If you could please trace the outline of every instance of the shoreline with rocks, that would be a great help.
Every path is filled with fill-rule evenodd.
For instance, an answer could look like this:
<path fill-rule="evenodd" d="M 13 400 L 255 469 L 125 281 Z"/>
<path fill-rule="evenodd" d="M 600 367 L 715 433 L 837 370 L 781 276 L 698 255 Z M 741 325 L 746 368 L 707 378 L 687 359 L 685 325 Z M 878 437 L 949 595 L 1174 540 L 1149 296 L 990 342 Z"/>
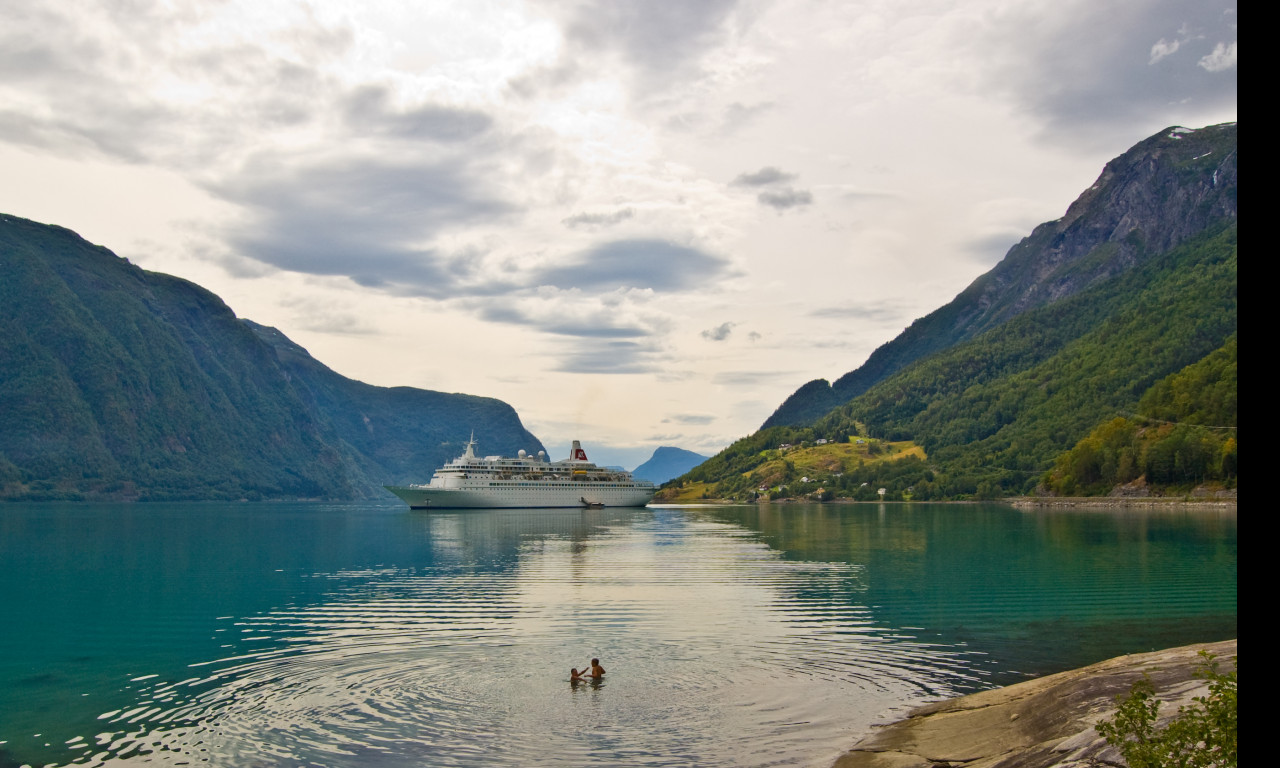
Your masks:
<path fill-rule="evenodd" d="M 1019 509 L 1042 508 L 1076 508 L 1081 507 L 1112 508 L 1179 508 L 1234 509 L 1238 506 L 1236 498 L 1171 497 L 1136 497 L 1117 496 L 1113 497 L 1014 497 L 998 500 Z"/>
<path fill-rule="evenodd" d="M 1095 730 L 1096 723 L 1115 714 L 1118 696 L 1127 696 L 1133 683 L 1147 673 L 1154 684 L 1157 698 L 1162 702 L 1157 723 L 1162 728 L 1196 697 L 1208 694 L 1208 683 L 1194 675 L 1201 665 L 1201 649 L 1215 655 L 1220 672 L 1234 669 L 1237 639 L 1211 643 L 1202 643 L 1147 653 L 1125 655 L 1077 669 L 917 707 L 899 721 L 875 729 L 836 761 L 832 768 L 1029 768 L 1084 768 L 1097 765 L 1124 766 L 1119 754 Z"/>
<path fill-rule="evenodd" d="M 1156 508 L 1237 509 L 1237 498 L 1167 497 L 1157 497 L 1100 496 L 1096 497 L 1010 497 L 988 500 L 914 501 L 860 501 L 839 498 L 823 501 L 800 498 L 790 498 L 767 500 L 738 501 L 730 499 L 699 499 L 695 501 L 686 501 L 655 499 L 652 503 L 661 506 L 703 506 L 797 504 L 842 505 L 925 504 L 962 504 L 967 505 L 983 503 L 1006 504 L 1019 509 L 1052 508 Z"/>

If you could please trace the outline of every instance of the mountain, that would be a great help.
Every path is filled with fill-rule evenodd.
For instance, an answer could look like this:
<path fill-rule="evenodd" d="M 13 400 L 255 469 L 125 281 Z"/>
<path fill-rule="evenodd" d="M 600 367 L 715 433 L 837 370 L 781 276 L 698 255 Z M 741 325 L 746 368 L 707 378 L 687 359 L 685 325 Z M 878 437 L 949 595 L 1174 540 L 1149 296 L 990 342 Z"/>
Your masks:
<path fill-rule="evenodd" d="M 1189 371 L 1180 381 L 1234 391 L 1234 341 L 1237 325 L 1236 125 L 1197 129 L 1167 129 L 1111 162 L 1097 182 L 1072 205 L 1065 218 L 1041 226 L 949 304 L 921 319 L 833 385 L 812 381 L 790 397 L 759 432 L 730 446 L 673 484 L 698 495 L 744 497 L 786 485 L 788 494 L 855 495 L 867 487 L 885 487 L 889 497 L 909 491 L 916 499 L 989 497 L 1029 492 L 1041 486 L 1098 488 L 1102 477 L 1086 466 L 1078 478 L 1056 459 L 1112 419 L 1139 411 L 1145 396 L 1174 373 Z M 1233 482 L 1237 448 L 1232 440 L 1180 439 L 1131 460 L 1149 468 L 1160 450 L 1169 455 L 1157 473 L 1171 487 L 1206 482 Z M 821 466 L 820 458 L 833 468 L 802 481 L 800 468 Z M 1197 363 L 1221 352 L 1230 343 L 1230 364 Z M 1215 396 L 1208 401 L 1235 407 L 1235 399 Z M 1212 410 L 1176 411 L 1193 419 Z M 1234 425 L 1234 409 L 1229 424 L 1196 425 L 1198 429 Z"/>
<path fill-rule="evenodd" d="M 1012 248 L 997 266 L 973 282 L 950 303 L 916 321 L 899 336 L 875 350 L 863 365 L 837 379 L 833 385 L 819 378 L 798 388 L 761 426 L 805 425 L 919 359 L 974 337 L 1024 312 L 1059 301 L 1133 268 L 1142 261 L 1165 253 L 1216 223 L 1237 218 L 1237 125 L 1233 123 L 1193 130 L 1171 126 L 1140 143 L 1107 164 L 1095 183 L 1070 206 L 1063 218 L 1043 224 Z"/>
<path fill-rule="evenodd" d="M 670 479 L 684 474 L 705 461 L 708 457 L 690 451 L 675 447 L 659 447 L 649 459 L 635 469 L 632 474 L 636 478 L 648 480 L 656 484 L 660 484 Z"/>
<path fill-rule="evenodd" d="M 1088 495 L 1147 496 L 1153 486 L 1186 486 L 1180 490 L 1199 495 L 1234 497 L 1237 472 L 1237 337 L 1233 334 L 1221 348 L 1162 380 L 1145 392 L 1135 412 L 1116 417 L 1097 427 L 1084 439 L 1057 457 L 1053 470 L 1044 477 L 1043 490 L 1066 496 Z"/>
<path fill-rule="evenodd" d="M 0 499 L 103 499 L 382 498 L 381 484 L 426 479 L 434 468 L 461 452 L 471 433 L 493 453 L 543 449 L 509 405 L 490 398 L 368 385 L 334 373 L 276 330 L 239 319 L 216 295 L 186 280 L 141 269 L 65 229 L 0 214 L 0 360 Z"/>

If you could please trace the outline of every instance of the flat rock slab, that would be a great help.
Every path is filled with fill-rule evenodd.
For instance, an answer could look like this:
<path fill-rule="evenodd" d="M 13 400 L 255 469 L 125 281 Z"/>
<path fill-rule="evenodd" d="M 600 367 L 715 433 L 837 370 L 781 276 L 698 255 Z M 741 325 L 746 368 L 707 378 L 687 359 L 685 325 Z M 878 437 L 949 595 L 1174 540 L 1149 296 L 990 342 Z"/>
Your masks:
<path fill-rule="evenodd" d="M 1004 687 L 926 705 L 912 711 L 902 720 L 873 732 L 837 761 L 833 768 L 939 768 L 949 766 L 972 768 L 1082 768 L 1099 764 L 1124 765 L 1118 753 L 1097 734 L 1094 725 L 1115 713 L 1117 696 L 1127 695 L 1133 683 L 1146 673 L 1154 683 L 1161 704 L 1159 721 L 1163 724 L 1176 716 L 1180 707 L 1190 705 L 1193 697 L 1208 694 L 1207 682 L 1193 676 L 1201 662 L 1199 651 L 1206 650 L 1217 657 L 1220 671 L 1233 670 L 1237 639 L 1217 643 L 1192 645 L 1144 654 L 1126 655 L 1081 668 Z"/>

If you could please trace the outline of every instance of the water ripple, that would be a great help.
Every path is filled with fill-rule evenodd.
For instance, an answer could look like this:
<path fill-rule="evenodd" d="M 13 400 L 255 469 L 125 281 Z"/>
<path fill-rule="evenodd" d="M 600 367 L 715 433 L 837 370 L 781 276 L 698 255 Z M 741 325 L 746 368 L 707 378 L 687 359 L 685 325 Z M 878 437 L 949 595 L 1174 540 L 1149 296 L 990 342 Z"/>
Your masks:
<path fill-rule="evenodd" d="M 971 628 L 1056 621 L 1083 601 L 1090 611 L 1123 613 L 1133 603 L 1133 586 L 1096 576 L 1069 596 L 1045 588 L 1046 573 L 1035 563 L 1015 562 L 963 609 L 928 591 L 935 584 L 973 579 L 968 566 L 882 583 L 865 558 L 792 559 L 753 531 L 703 515 L 666 511 L 600 521 L 587 536 L 577 533 L 524 535 L 513 550 L 461 559 L 450 553 L 486 550 L 466 528 L 481 521 L 461 516 L 429 522 L 448 533 L 430 540 L 438 555 L 428 567 L 373 566 L 304 574 L 323 589 L 320 598 L 220 620 L 214 638 L 222 653 L 191 661 L 187 674 L 168 680 L 142 669 L 132 677 L 132 704 L 101 714 L 99 733 L 71 739 L 76 764 L 154 763 L 265 766 L 716 765 L 753 766 L 830 763 L 863 727 L 906 705 L 990 685 L 996 662 L 964 640 Z M 1151 602 L 1211 603 L 1216 595 L 1197 586 L 1195 568 L 1174 569 L 1143 589 Z M 610 669 L 603 684 L 569 684 L 568 667 L 582 667 L 595 655 Z"/>
<path fill-rule="evenodd" d="M 949 649 L 887 637 L 867 607 L 846 600 L 861 589 L 862 567 L 850 564 L 789 562 L 726 526 L 702 525 L 662 533 L 663 547 L 650 546 L 656 532 L 643 526 L 611 530 L 581 553 L 570 540 L 548 540 L 522 551 L 517 576 L 383 569 L 320 575 L 339 585 L 323 603 L 231 620 L 233 654 L 194 665 L 201 675 L 178 683 L 158 681 L 142 691 L 140 705 L 106 719 L 111 741 L 91 761 L 110 762 L 147 753 L 147 760 L 171 763 L 189 760 L 266 765 L 402 764 L 420 760 L 434 765 L 673 764 L 785 764 L 816 737 L 841 740 L 829 712 L 885 708 L 906 698 L 946 694 L 952 682 L 968 677 L 965 655 Z M 569 686 L 566 668 L 583 665 L 594 654 L 613 667 L 604 684 Z"/>

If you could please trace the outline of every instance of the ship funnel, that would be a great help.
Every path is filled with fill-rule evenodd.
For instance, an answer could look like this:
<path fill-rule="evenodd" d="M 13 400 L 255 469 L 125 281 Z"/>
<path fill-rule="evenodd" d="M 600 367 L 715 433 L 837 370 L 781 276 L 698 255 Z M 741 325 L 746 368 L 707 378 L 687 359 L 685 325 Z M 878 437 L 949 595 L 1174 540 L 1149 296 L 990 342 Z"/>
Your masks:
<path fill-rule="evenodd" d="M 588 460 L 584 450 L 581 447 L 580 440 L 574 440 L 572 444 L 571 460 L 586 461 Z"/>

